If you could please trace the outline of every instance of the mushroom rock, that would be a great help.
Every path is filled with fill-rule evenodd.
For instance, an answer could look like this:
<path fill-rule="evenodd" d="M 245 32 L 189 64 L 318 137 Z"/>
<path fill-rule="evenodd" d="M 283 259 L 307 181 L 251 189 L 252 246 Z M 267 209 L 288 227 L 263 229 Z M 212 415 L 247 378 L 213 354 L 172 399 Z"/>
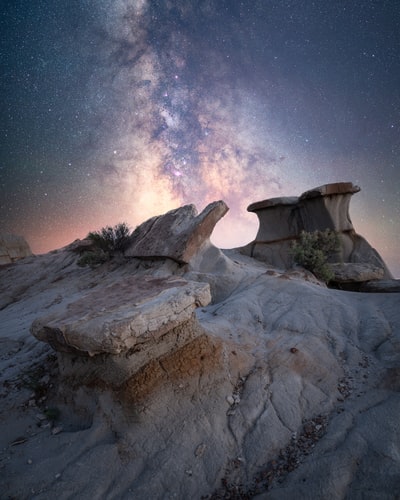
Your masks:
<path fill-rule="evenodd" d="M 211 300 L 209 284 L 189 281 L 179 278 L 163 278 L 131 276 L 110 285 L 93 290 L 50 316 L 39 318 L 32 323 L 31 332 L 37 339 L 47 343 L 58 352 L 60 369 L 64 377 L 72 376 L 85 381 L 98 380 L 113 385 L 119 385 L 129 378 L 150 361 L 175 351 L 190 342 L 203 333 L 193 313 L 197 307 L 207 305 Z"/>
<path fill-rule="evenodd" d="M 251 204 L 247 210 L 256 214 L 259 219 L 259 229 L 255 240 L 241 249 L 242 253 L 280 268 L 290 268 L 293 264 L 293 259 L 290 251 L 292 244 L 299 236 L 302 231 L 312 232 L 318 230 L 322 231 L 329 229 L 336 231 L 339 235 L 340 247 L 336 255 L 332 257 L 332 262 L 369 264 L 382 269 L 382 277 L 388 279 L 393 278 L 380 255 L 369 244 L 366 240 L 355 232 L 349 213 L 349 207 L 351 196 L 360 191 L 359 187 L 354 185 L 350 182 L 342 182 L 323 185 L 305 192 L 298 197 L 286 197 L 269 199 Z"/>
<path fill-rule="evenodd" d="M 187 264 L 205 245 L 209 244 L 209 239 L 216 224 L 229 210 L 226 204 L 222 201 L 217 201 L 210 204 L 198 215 L 194 205 L 188 205 L 170 211 L 163 215 L 153 217 L 136 228 L 131 237 L 131 242 L 124 254 L 129 257 L 148 258 L 169 258 L 179 263 Z"/>
<path fill-rule="evenodd" d="M 10 264 L 16 261 L 24 258 L 33 255 L 29 246 L 25 239 L 22 236 L 13 234 L 0 234 L 0 265 Z"/>

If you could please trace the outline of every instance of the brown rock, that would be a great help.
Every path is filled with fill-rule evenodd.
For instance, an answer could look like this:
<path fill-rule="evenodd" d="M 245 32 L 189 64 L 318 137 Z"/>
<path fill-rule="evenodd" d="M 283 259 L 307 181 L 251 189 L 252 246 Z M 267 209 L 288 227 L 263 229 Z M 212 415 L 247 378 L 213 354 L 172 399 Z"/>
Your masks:
<path fill-rule="evenodd" d="M 203 333 L 194 316 L 194 310 L 199 306 L 206 306 L 211 300 L 209 285 L 205 283 L 196 283 L 177 278 L 157 278 L 132 276 L 93 291 L 66 306 L 56 314 L 35 320 L 31 327 L 31 332 L 37 339 L 49 344 L 58 352 L 60 370 L 63 376 L 70 377 L 84 381 L 100 380 L 107 383 L 120 384 L 149 362 L 180 348 Z"/>
<path fill-rule="evenodd" d="M 384 274 L 384 269 L 381 267 L 377 267 L 373 265 L 364 263 L 337 263 L 329 265 L 334 274 L 333 282 L 342 283 L 365 282 L 371 280 L 375 280 L 383 278 Z"/>
<path fill-rule="evenodd" d="M 392 278 L 391 274 L 380 255 L 371 247 L 367 241 L 356 233 L 349 215 L 349 207 L 351 196 L 361 190 L 350 182 L 343 182 L 323 185 L 305 192 L 298 197 L 290 197 L 274 198 L 254 203 L 248 206 L 248 211 L 256 213 L 259 220 L 259 229 L 254 241 L 242 248 L 240 252 L 279 268 L 288 269 L 294 264 L 291 249 L 293 243 L 299 236 L 301 231 L 312 232 L 317 230 L 322 231 L 329 229 L 336 231 L 339 235 L 340 247 L 336 255 L 332 257 L 332 262 L 356 263 L 370 265 L 384 270 L 383 278 Z"/>

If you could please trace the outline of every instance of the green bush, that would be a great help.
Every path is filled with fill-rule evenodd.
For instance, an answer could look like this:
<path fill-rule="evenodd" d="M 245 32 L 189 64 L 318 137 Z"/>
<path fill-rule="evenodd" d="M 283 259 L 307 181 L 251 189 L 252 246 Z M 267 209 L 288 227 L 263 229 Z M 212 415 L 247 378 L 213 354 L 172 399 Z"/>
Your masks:
<path fill-rule="evenodd" d="M 78 265 L 83 266 L 89 265 L 91 267 L 95 267 L 111 259 L 116 254 L 124 251 L 129 243 L 130 230 L 129 225 L 124 222 L 112 226 L 108 226 L 104 227 L 98 231 L 91 232 L 85 237 L 93 242 L 93 249 L 83 252 L 78 261 Z"/>
<path fill-rule="evenodd" d="M 96 250 L 86 251 L 82 253 L 77 262 L 78 265 L 82 267 L 89 266 L 93 268 L 98 266 L 111 259 L 110 253 L 104 251 L 100 249 L 94 249 Z"/>
<path fill-rule="evenodd" d="M 103 227 L 100 231 L 90 232 L 86 237 L 95 243 L 96 248 L 112 254 L 116 252 L 123 252 L 129 243 L 130 227 L 124 222 L 117 224 L 113 227 L 109 226 Z"/>
<path fill-rule="evenodd" d="M 334 275 L 328 264 L 328 260 L 334 253 L 338 251 L 340 243 L 337 231 L 327 229 L 324 231 L 317 231 L 311 232 L 301 231 L 299 240 L 292 245 L 292 254 L 295 262 L 313 273 L 318 278 L 328 283 L 333 279 Z"/>

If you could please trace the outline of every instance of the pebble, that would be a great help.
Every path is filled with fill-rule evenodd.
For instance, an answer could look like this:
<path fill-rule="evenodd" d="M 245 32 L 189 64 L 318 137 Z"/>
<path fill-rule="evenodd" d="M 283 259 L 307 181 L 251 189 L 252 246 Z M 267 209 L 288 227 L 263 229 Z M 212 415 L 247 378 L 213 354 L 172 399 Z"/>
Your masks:
<path fill-rule="evenodd" d="M 231 406 L 235 404 L 235 400 L 234 399 L 231 395 L 226 398 L 226 399 L 229 404 L 230 406 L 231 404 Z"/>
<path fill-rule="evenodd" d="M 56 435 L 62 432 L 63 428 L 61 426 L 57 426 L 53 428 L 51 432 L 53 434 L 51 435 Z"/>
<path fill-rule="evenodd" d="M 46 374 L 41 378 L 40 382 L 43 384 L 47 385 L 50 381 L 50 376 L 47 374 Z"/>
<path fill-rule="evenodd" d="M 195 452 L 195 456 L 197 457 L 201 457 L 204 453 L 206 449 L 206 445 L 203 443 L 196 448 Z"/>
<path fill-rule="evenodd" d="M 31 465 L 33 463 L 32 459 L 28 459 L 27 462 L 27 464 Z"/>

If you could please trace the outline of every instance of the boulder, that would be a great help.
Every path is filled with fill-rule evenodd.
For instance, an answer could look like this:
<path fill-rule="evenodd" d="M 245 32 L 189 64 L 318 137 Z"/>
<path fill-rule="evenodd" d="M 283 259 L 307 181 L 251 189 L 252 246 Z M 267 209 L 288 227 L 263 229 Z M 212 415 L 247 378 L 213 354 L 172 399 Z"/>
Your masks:
<path fill-rule="evenodd" d="M 210 204 L 198 215 L 194 205 L 188 205 L 170 211 L 165 214 L 151 218 L 136 228 L 131 237 L 131 242 L 125 252 L 125 256 L 143 258 L 169 258 L 177 262 L 187 264 L 201 249 L 205 245 L 209 243 L 209 239 L 216 224 L 229 210 L 226 204 L 222 201 L 217 201 Z"/>
<path fill-rule="evenodd" d="M 121 383 L 150 361 L 178 349 L 201 334 L 201 329 L 197 327 L 193 312 L 197 307 L 207 305 L 211 299 L 209 285 L 205 283 L 197 283 L 178 278 L 158 278 L 131 276 L 110 285 L 93 290 L 77 300 L 70 303 L 53 315 L 36 319 L 31 326 L 31 332 L 37 339 L 48 343 L 59 353 L 60 367 L 66 377 L 71 369 L 74 374 L 86 380 L 95 373 L 103 382 Z"/>
<path fill-rule="evenodd" d="M 0 265 L 10 264 L 20 259 L 33 255 L 29 246 L 25 239 L 22 236 L 13 234 L 0 234 Z"/>
<path fill-rule="evenodd" d="M 378 280 L 384 277 L 384 269 L 381 267 L 377 267 L 371 264 L 353 263 L 337 263 L 328 265 L 333 272 L 334 276 L 333 281 L 339 283 L 355 283 L 366 282 L 372 280 Z"/>

